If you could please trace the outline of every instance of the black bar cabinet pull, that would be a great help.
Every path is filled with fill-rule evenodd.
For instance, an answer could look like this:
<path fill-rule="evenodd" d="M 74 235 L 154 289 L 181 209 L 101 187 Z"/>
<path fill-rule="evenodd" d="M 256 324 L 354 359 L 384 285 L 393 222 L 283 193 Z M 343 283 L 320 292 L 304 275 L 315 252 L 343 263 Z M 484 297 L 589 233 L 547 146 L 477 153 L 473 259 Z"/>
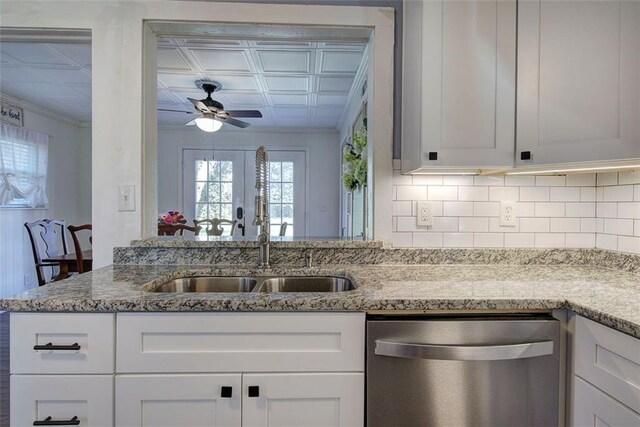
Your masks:
<path fill-rule="evenodd" d="M 60 426 L 75 425 L 79 425 L 80 421 L 77 416 L 75 416 L 69 420 L 53 420 L 51 416 L 48 417 L 41 421 L 34 421 L 32 426 Z"/>
<path fill-rule="evenodd" d="M 248 397 L 259 397 L 259 386 L 249 386 L 248 389 Z"/>
<path fill-rule="evenodd" d="M 222 386 L 221 389 L 221 397 L 224 398 L 232 398 L 232 387 L 230 386 Z"/>
<path fill-rule="evenodd" d="M 81 349 L 81 346 L 77 343 L 76 343 L 69 345 L 55 345 L 51 343 L 48 343 L 44 345 L 36 345 L 32 348 L 35 350 L 60 350 L 73 351 L 77 351 Z"/>

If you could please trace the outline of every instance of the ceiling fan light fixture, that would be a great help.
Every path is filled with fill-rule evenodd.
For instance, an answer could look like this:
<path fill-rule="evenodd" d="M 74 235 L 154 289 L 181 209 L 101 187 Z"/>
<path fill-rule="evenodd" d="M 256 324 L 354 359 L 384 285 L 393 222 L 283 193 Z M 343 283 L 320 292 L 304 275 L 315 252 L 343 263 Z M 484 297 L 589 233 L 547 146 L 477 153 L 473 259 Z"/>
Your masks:
<path fill-rule="evenodd" d="M 222 122 L 211 117 L 203 117 L 195 118 L 195 122 L 198 128 L 206 132 L 216 132 L 221 128 L 223 124 Z"/>

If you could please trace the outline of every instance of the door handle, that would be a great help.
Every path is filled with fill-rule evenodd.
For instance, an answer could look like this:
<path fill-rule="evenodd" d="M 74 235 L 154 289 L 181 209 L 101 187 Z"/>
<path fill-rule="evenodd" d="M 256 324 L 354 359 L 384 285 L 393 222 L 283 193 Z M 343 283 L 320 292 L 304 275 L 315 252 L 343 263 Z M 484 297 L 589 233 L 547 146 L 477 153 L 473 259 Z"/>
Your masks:
<path fill-rule="evenodd" d="M 77 416 L 75 416 L 69 420 L 53 420 L 51 416 L 47 416 L 44 420 L 40 421 L 34 421 L 32 426 L 63 426 L 76 425 L 80 425 L 80 421 Z"/>
<path fill-rule="evenodd" d="M 44 351 L 57 350 L 74 351 L 78 351 L 82 348 L 81 347 L 78 343 L 76 343 L 69 345 L 55 345 L 51 343 L 48 343 L 44 345 L 36 345 L 32 348 L 37 351 L 41 350 Z"/>
<path fill-rule="evenodd" d="M 448 360 L 475 361 L 509 360 L 529 358 L 553 354 L 554 341 L 546 341 L 504 345 L 479 346 L 424 344 L 419 344 L 392 342 L 380 340 L 375 340 L 375 355 L 414 359 Z"/>

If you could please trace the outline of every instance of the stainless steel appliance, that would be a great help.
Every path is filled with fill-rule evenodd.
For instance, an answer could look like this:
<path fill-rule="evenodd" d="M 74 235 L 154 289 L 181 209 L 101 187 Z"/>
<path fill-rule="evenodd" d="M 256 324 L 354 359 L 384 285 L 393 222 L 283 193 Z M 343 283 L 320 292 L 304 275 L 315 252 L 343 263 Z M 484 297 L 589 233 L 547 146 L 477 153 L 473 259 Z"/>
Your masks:
<path fill-rule="evenodd" d="M 560 361 L 559 356 L 560 326 L 556 319 L 545 315 L 506 315 L 493 317 L 374 317 L 367 321 L 367 427 L 392 426 L 412 427 L 504 426 L 513 427 L 538 426 L 558 426 Z"/>

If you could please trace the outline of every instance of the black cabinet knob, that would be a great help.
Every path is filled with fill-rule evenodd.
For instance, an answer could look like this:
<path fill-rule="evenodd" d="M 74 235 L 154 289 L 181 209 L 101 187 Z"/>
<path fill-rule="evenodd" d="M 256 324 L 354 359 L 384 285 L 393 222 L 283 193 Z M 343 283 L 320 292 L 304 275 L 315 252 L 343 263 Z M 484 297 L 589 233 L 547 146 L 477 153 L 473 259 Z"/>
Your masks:
<path fill-rule="evenodd" d="M 428 159 L 431 161 L 437 160 L 438 158 L 438 153 L 436 152 L 429 152 L 428 155 Z"/>
<path fill-rule="evenodd" d="M 521 154 L 521 160 L 531 160 L 531 151 L 522 151 Z"/>
<path fill-rule="evenodd" d="M 232 398 L 232 387 L 230 386 L 222 386 L 221 389 L 221 397 L 224 398 Z"/>
<path fill-rule="evenodd" d="M 259 386 L 249 386 L 248 389 L 248 397 L 259 397 Z"/>

